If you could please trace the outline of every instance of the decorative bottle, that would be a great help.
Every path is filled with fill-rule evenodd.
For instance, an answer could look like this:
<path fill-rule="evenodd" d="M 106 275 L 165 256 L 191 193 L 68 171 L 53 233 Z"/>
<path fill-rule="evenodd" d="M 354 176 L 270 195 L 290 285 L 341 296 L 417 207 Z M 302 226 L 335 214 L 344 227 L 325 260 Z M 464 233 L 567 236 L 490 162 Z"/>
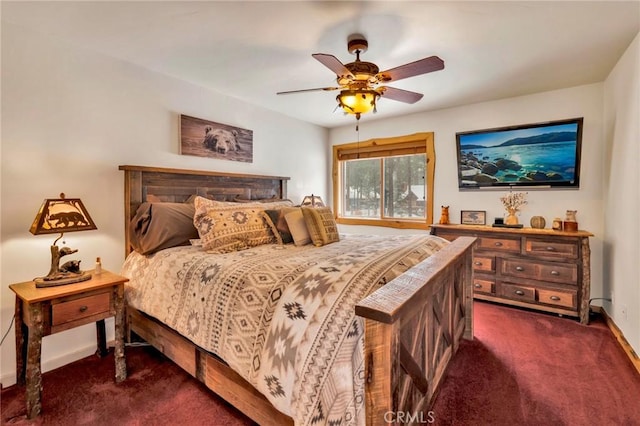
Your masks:
<path fill-rule="evenodd" d="M 102 269 L 101 258 L 97 256 L 94 270 L 94 274 L 96 274 L 97 275 L 102 273 Z"/>

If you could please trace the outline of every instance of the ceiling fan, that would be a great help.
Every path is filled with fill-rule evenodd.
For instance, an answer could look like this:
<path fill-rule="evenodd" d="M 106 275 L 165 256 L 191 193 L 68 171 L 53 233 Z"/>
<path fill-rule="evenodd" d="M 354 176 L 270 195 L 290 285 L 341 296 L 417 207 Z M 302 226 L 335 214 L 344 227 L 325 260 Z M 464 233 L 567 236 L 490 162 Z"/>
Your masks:
<path fill-rule="evenodd" d="M 338 104 L 336 108 L 341 107 L 345 113 L 354 114 L 359 121 L 361 114 L 371 111 L 376 111 L 376 102 L 380 97 L 411 104 L 421 100 L 423 94 L 382 85 L 386 83 L 444 69 L 444 61 L 435 55 L 381 72 L 376 64 L 360 60 L 360 54 L 366 52 L 368 48 L 368 41 L 361 34 L 352 34 L 348 40 L 348 52 L 356 55 L 356 61 L 344 64 L 333 55 L 320 53 L 312 54 L 313 57 L 336 74 L 337 87 L 326 87 L 278 92 L 277 95 L 301 93 L 315 91 L 329 91 L 340 90 L 340 94 L 336 98 Z"/>

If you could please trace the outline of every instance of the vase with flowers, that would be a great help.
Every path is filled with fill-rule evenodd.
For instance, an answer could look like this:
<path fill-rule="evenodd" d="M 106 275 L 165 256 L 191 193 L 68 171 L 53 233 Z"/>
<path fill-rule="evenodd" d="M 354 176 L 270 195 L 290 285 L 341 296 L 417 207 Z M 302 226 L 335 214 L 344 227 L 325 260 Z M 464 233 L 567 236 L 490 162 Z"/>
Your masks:
<path fill-rule="evenodd" d="M 510 193 L 500 198 L 501 201 L 507 212 L 504 223 L 507 225 L 516 225 L 519 223 L 517 215 L 523 205 L 527 204 L 526 193 L 522 192 L 510 192 Z"/>

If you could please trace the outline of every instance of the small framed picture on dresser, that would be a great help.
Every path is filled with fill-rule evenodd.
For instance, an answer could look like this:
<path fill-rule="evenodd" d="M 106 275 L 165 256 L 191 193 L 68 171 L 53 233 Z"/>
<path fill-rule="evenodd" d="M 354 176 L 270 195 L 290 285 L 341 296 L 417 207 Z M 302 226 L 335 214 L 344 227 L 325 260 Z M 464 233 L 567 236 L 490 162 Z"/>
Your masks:
<path fill-rule="evenodd" d="M 486 211 L 462 210 L 461 213 L 461 224 L 474 225 L 486 225 Z"/>

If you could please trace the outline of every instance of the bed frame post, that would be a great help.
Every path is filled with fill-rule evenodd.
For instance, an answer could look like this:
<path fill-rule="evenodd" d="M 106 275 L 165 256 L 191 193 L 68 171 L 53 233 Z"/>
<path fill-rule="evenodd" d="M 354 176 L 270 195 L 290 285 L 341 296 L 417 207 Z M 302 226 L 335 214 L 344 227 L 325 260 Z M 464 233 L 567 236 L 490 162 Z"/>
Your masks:
<path fill-rule="evenodd" d="M 396 334 L 393 324 L 385 324 L 369 319 L 365 319 L 365 338 L 367 342 L 364 355 L 365 365 L 365 411 L 368 419 L 378 419 L 383 422 L 386 413 L 390 413 L 393 408 L 391 403 L 393 398 L 392 387 L 393 380 L 388 372 L 394 371 L 393 365 L 394 361 L 390 354 L 397 352 L 397 342 L 392 338 Z"/>
<path fill-rule="evenodd" d="M 458 239 L 366 298 L 356 306 L 356 314 L 365 319 L 365 378 L 366 420 L 367 426 L 401 422 L 417 423 L 432 420 L 433 413 L 429 412 L 449 362 L 459 347 L 460 339 L 473 339 L 472 316 L 473 305 L 472 272 L 471 263 L 475 238 Z"/>
<path fill-rule="evenodd" d="M 124 208 L 125 231 L 125 258 L 132 250 L 130 243 L 129 223 L 135 214 L 137 207 L 143 202 L 142 185 L 142 172 L 138 170 L 129 170 L 125 169 L 124 189 L 125 199 Z"/>

